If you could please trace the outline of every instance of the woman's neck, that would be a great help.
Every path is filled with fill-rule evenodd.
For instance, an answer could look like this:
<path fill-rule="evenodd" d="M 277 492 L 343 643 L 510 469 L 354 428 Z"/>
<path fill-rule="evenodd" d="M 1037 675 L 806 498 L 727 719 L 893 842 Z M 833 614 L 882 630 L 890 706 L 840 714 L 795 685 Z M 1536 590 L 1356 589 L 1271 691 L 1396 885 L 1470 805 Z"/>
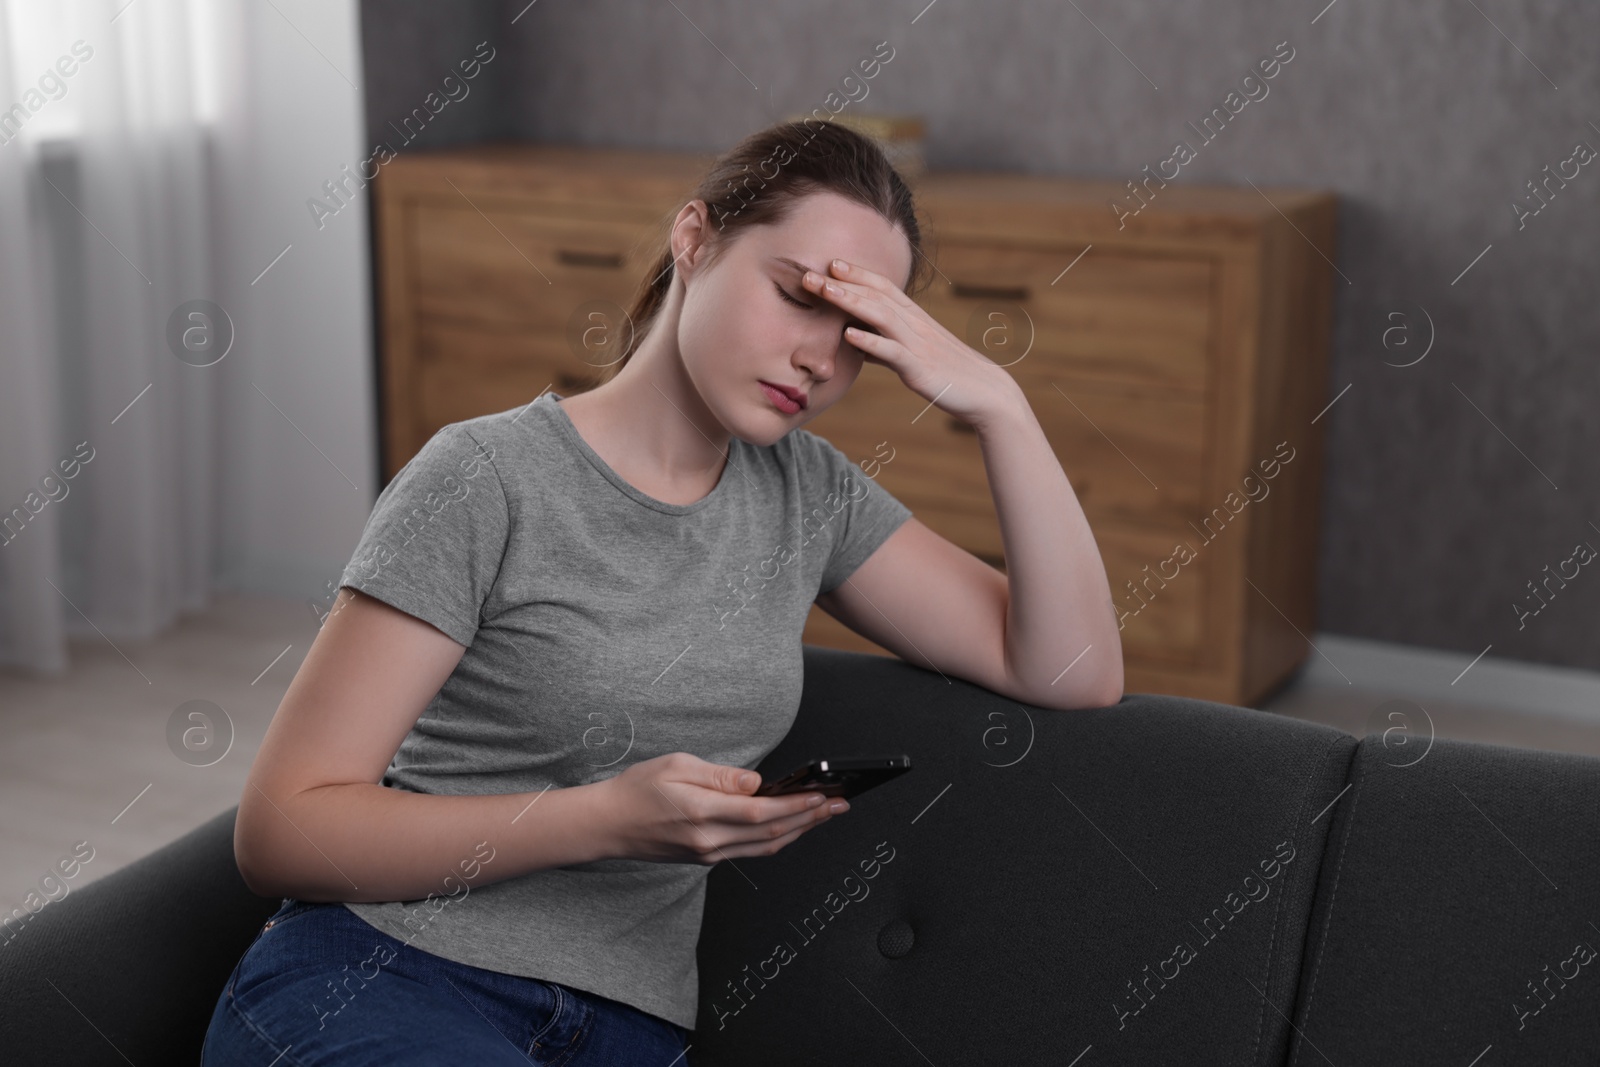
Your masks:
<path fill-rule="evenodd" d="M 727 460 L 731 435 L 711 414 L 686 376 L 656 373 L 637 351 L 615 378 L 591 390 L 561 399 L 561 406 L 587 444 L 621 477 L 645 494 L 665 503 L 693 503 L 710 493 L 718 483 Z"/>

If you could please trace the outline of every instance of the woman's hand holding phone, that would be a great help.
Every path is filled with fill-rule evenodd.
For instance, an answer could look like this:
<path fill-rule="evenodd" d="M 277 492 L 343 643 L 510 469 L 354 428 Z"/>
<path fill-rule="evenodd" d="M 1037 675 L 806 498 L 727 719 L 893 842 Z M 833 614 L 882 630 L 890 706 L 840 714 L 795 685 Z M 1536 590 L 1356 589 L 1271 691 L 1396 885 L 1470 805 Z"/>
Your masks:
<path fill-rule="evenodd" d="M 687 862 L 713 865 L 723 859 L 771 855 L 834 814 L 849 810 L 849 802 L 813 791 L 770 797 L 752 795 L 761 784 L 760 774 L 743 768 L 713 763 L 682 751 L 635 763 L 613 777 L 594 784 L 604 786 L 612 856 L 661 862 Z"/>

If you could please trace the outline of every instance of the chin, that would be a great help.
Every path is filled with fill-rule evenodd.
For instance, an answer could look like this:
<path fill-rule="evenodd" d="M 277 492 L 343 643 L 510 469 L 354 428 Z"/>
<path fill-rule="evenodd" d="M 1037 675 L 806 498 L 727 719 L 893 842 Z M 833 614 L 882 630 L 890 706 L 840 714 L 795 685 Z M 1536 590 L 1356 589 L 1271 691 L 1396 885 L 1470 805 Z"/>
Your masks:
<path fill-rule="evenodd" d="M 758 383 L 752 382 L 756 399 L 740 403 L 734 403 L 719 413 L 722 423 L 732 436 L 753 445 L 764 447 L 775 443 L 794 429 L 804 425 L 821 412 L 815 403 L 793 414 L 782 413 L 766 399 Z"/>
<path fill-rule="evenodd" d="M 809 413 L 803 411 L 787 418 L 775 409 L 769 409 L 765 414 L 759 411 L 742 420 L 740 425 L 728 425 L 731 435 L 754 446 L 763 447 L 774 444 L 804 422 L 802 416 Z"/>

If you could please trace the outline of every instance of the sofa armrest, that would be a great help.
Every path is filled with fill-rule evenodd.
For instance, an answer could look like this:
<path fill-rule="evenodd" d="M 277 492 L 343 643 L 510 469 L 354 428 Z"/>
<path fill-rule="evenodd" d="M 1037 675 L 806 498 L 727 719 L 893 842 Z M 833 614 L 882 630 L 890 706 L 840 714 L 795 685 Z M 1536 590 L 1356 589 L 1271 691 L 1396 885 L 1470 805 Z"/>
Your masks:
<path fill-rule="evenodd" d="M 233 856 L 234 807 L 152 854 L 66 895 L 8 930 L 9 940 L 0 940 L 0 1057 L 6 1063 L 99 1065 L 198 1063 L 211 1012 L 232 968 L 281 901 L 255 896 L 241 880 Z"/>

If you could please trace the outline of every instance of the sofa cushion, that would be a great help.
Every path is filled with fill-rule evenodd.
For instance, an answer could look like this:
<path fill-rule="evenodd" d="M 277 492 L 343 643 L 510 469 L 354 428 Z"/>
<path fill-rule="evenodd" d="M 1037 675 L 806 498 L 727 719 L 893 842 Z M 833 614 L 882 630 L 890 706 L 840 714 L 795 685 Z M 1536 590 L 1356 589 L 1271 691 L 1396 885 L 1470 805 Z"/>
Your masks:
<path fill-rule="evenodd" d="M 809 832 L 774 856 L 721 862 L 710 873 L 698 961 L 702 1002 L 690 1061 L 697 1065 L 861 1063 L 1044 1063 L 1105 1062 L 1281 1063 L 1312 895 L 1331 817 L 1323 812 L 1343 786 L 1356 739 L 1337 730 L 1261 712 L 1175 697 L 1133 695 L 1111 708 L 1065 712 L 1034 708 L 897 660 L 808 646 L 803 704 L 791 733 L 759 768 L 771 778 L 814 756 L 910 754 L 914 770 L 855 799 L 851 811 Z"/>
<path fill-rule="evenodd" d="M 1600 1044 L 1600 851 L 1600 759 L 1439 739 L 1418 759 L 1419 743 L 1386 748 L 1375 733 L 1362 741 L 1352 769 L 1351 787 L 1334 808 L 1332 834 L 1315 902 L 1289 1063 L 1293 1066 L 1399 1062 L 1410 1065 L 1593 1064 Z"/>

